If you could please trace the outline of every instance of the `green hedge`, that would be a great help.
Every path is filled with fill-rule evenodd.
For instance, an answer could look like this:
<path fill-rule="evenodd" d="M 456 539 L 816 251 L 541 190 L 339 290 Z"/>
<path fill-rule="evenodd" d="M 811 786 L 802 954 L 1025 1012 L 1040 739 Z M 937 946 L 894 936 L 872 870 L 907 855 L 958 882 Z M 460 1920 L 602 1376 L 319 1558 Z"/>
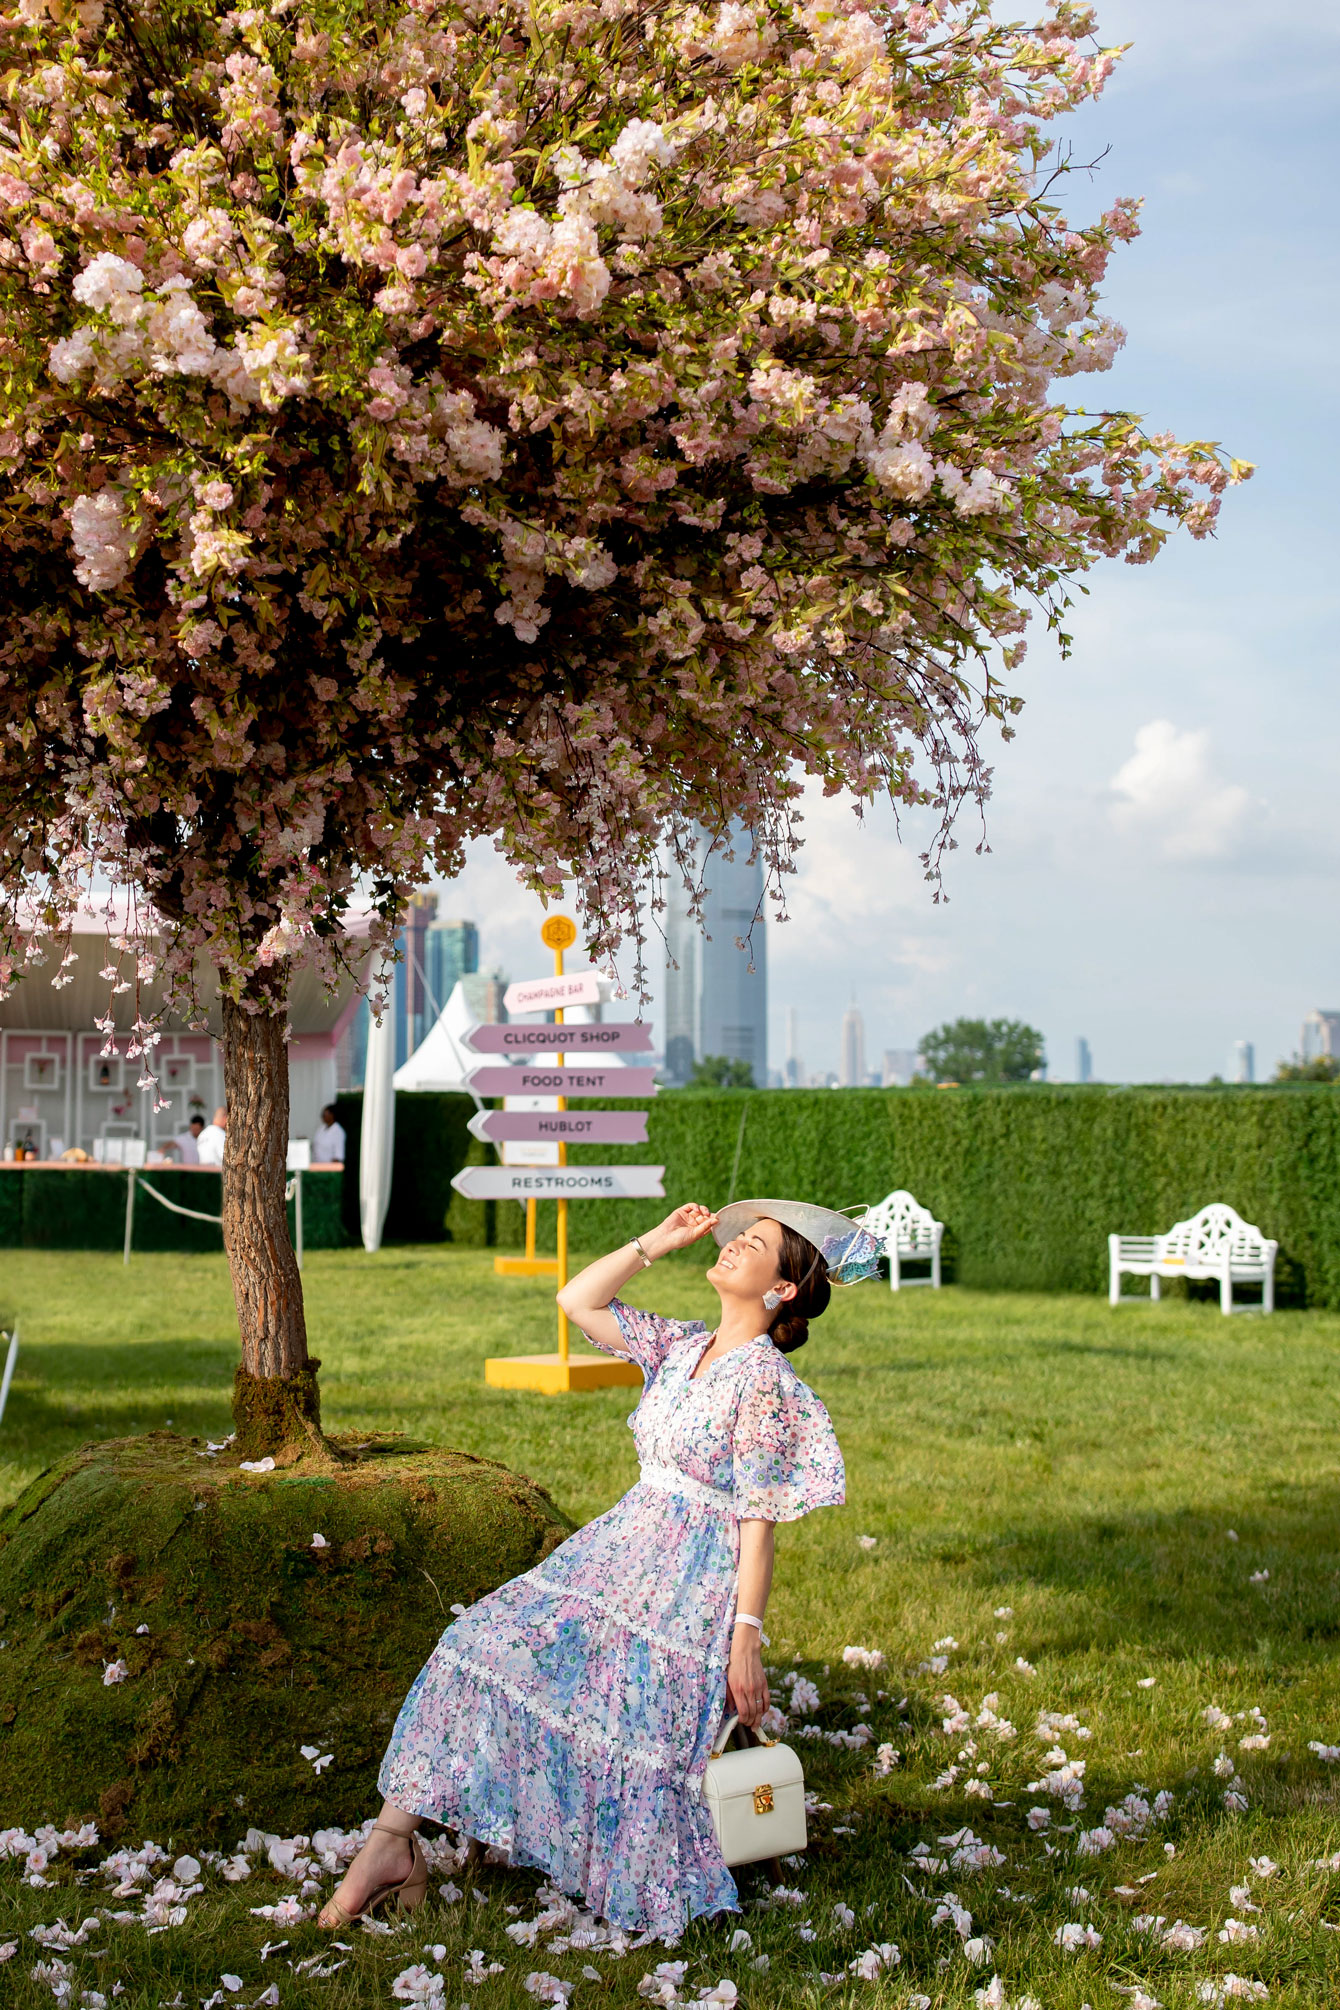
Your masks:
<path fill-rule="evenodd" d="M 647 1146 L 574 1148 L 575 1161 L 666 1163 L 666 1201 L 580 1202 L 573 1211 L 572 1244 L 583 1251 L 612 1246 L 688 1198 L 719 1205 L 727 1197 L 738 1143 L 737 1195 L 798 1195 L 835 1206 L 876 1201 L 898 1186 L 908 1188 L 946 1224 L 946 1273 L 963 1284 L 989 1289 L 1106 1290 L 1108 1234 L 1160 1232 L 1211 1201 L 1224 1201 L 1282 1245 L 1276 1283 L 1281 1303 L 1340 1307 L 1340 1088 L 1323 1085 L 1170 1089 L 1024 1085 L 997 1089 L 664 1092 L 652 1102 Z M 509 1246 L 522 1240 L 522 1210 L 499 1203 L 493 1240 Z M 553 1248 L 553 1208 L 541 1208 L 541 1247 Z M 482 1238 L 482 1207 L 468 1212 Z"/>
<path fill-rule="evenodd" d="M 739 1150 L 734 1195 L 799 1195 L 837 1206 L 872 1202 L 905 1185 L 946 1224 L 946 1276 L 980 1289 L 1105 1290 L 1107 1233 L 1160 1231 L 1212 1200 L 1226 1201 L 1282 1244 L 1277 1283 L 1280 1302 L 1340 1308 L 1340 1086 L 1300 1084 L 1276 1087 L 1180 1089 L 1024 1085 L 999 1089 L 664 1092 L 652 1102 L 646 1146 L 573 1148 L 577 1162 L 665 1163 L 666 1201 L 577 1202 L 570 1220 L 573 1247 L 584 1252 L 612 1246 L 687 1199 L 724 1203 Z M 493 1163 L 495 1154 L 470 1136 L 471 1097 L 420 1093 L 398 1096 L 393 1180 L 385 1237 L 388 1242 L 450 1241 L 473 1247 L 519 1247 L 524 1235 L 524 1211 L 512 1202 L 463 1202 L 449 1183 L 464 1163 Z M 32 1170 L 0 1172 L 0 1247 L 120 1248 L 124 1225 L 124 1176 Z M 349 1141 L 345 1174 L 309 1174 L 305 1181 L 305 1240 L 313 1248 L 358 1242 L 358 1156 L 362 1096 L 337 1099 Z M 177 1218 L 143 1197 L 137 1201 L 135 1247 L 143 1249 L 218 1249 L 219 1230 Z M 171 1198 L 200 1207 L 201 1176 L 154 1168 L 152 1182 Z M 554 1208 L 540 1207 L 540 1248 L 554 1248 Z M 638 1108 L 638 1103 L 608 1101 L 583 1107 Z"/>
<path fill-rule="evenodd" d="M 0 1247 L 81 1250 L 121 1250 L 125 1244 L 126 1174 L 118 1170 L 92 1171 L 34 1167 L 0 1172 Z M 220 1227 L 177 1215 L 146 1196 L 141 1187 L 136 1196 L 132 1247 L 138 1251 L 217 1252 L 223 1247 Z M 337 1173 L 304 1174 L 304 1241 L 307 1248 L 336 1247 L 345 1240 L 340 1216 L 341 1178 Z M 143 1168 L 142 1177 L 169 1200 L 202 1212 L 214 1213 L 220 1205 L 220 1183 L 201 1174 L 165 1167 Z M 290 1231 L 294 1228 L 294 1204 L 289 1202 Z"/>
<path fill-rule="evenodd" d="M 475 1108 L 474 1099 L 463 1093 L 410 1092 L 397 1094 L 391 1192 L 383 1234 L 384 1242 L 401 1244 L 454 1240 L 448 1225 L 448 1211 L 455 1198 L 450 1181 L 476 1143 L 466 1128 Z M 358 1164 L 361 1135 L 362 1091 L 339 1094 L 335 1104 L 337 1119 L 346 1131 L 346 1156 L 342 1195 L 342 1215 L 345 1240 L 356 1245 L 361 1243 Z M 464 1240 L 485 1240 L 483 1231 L 470 1229 Z"/>

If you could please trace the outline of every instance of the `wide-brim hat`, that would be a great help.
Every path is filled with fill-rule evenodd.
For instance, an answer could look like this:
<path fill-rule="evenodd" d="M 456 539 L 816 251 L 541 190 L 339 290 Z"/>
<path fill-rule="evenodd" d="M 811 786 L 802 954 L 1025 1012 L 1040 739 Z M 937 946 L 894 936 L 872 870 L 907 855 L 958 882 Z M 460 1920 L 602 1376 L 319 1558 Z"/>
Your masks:
<path fill-rule="evenodd" d="M 875 1275 L 882 1244 L 862 1223 L 839 1211 L 810 1203 L 764 1198 L 732 1202 L 720 1210 L 711 1233 L 721 1247 L 761 1218 L 775 1219 L 803 1237 L 822 1254 L 831 1283 L 849 1285 Z"/>

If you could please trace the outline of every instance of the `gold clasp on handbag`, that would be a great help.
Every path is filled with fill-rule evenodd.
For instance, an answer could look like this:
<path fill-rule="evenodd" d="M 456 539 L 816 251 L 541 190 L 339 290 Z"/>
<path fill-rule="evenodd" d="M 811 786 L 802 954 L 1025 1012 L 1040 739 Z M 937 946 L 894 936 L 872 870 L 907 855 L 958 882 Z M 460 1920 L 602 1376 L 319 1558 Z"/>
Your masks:
<path fill-rule="evenodd" d="M 753 1788 L 753 1804 L 755 1813 L 760 1815 L 772 1812 L 774 1808 L 773 1787 L 768 1783 L 762 1783 Z"/>

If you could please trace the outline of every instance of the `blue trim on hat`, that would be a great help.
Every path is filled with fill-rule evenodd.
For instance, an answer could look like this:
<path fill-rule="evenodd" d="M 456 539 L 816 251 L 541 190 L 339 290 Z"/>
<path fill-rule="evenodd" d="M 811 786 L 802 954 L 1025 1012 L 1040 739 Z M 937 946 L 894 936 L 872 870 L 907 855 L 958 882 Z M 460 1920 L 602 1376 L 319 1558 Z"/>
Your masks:
<path fill-rule="evenodd" d="M 869 1231 L 855 1224 L 847 1235 L 834 1234 L 824 1238 L 821 1249 L 831 1283 L 850 1285 L 876 1275 L 881 1244 Z"/>

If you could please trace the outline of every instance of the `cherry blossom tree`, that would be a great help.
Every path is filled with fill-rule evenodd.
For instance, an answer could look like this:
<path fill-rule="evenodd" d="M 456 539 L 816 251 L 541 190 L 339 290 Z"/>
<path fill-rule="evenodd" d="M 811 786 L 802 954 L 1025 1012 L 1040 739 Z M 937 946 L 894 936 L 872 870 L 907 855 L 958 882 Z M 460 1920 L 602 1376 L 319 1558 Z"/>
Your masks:
<path fill-rule="evenodd" d="M 11 0 L 0 12 L 0 580 L 0 979 L 69 949 L 68 921 L 92 874 L 132 892 L 166 995 L 182 1002 L 202 958 L 220 973 L 230 1125 L 224 1208 L 244 1346 L 236 1414 L 252 1450 L 317 1415 L 298 1284 L 282 1218 L 285 976 L 295 947 L 337 972 L 347 905 L 365 892 L 384 941 L 408 888 L 486 832 L 541 894 L 573 878 L 598 958 L 629 933 L 663 854 L 742 819 L 777 886 L 792 854 L 801 787 L 953 808 L 988 785 L 979 736 L 1019 708 L 1006 687 L 1032 610 L 1059 627 L 1072 581 L 1105 555 L 1148 561 L 1178 524 L 1205 536 L 1225 485 L 1248 471 L 1208 444 L 1147 435 L 1131 414 L 1070 410 L 1055 381 L 1107 368 L 1123 337 L 1098 306 L 1108 254 L 1138 230 L 1133 201 L 1077 225 L 1057 205 L 1068 166 L 1049 129 L 1112 71 L 1086 7 L 1058 0 L 1036 25 L 1003 24 L 983 0 L 883 6 L 852 0 L 286 0 L 227 9 L 213 0 Z M 152 1082 L 153 1014 L 142 1013 L 131 1046 Z"/>

